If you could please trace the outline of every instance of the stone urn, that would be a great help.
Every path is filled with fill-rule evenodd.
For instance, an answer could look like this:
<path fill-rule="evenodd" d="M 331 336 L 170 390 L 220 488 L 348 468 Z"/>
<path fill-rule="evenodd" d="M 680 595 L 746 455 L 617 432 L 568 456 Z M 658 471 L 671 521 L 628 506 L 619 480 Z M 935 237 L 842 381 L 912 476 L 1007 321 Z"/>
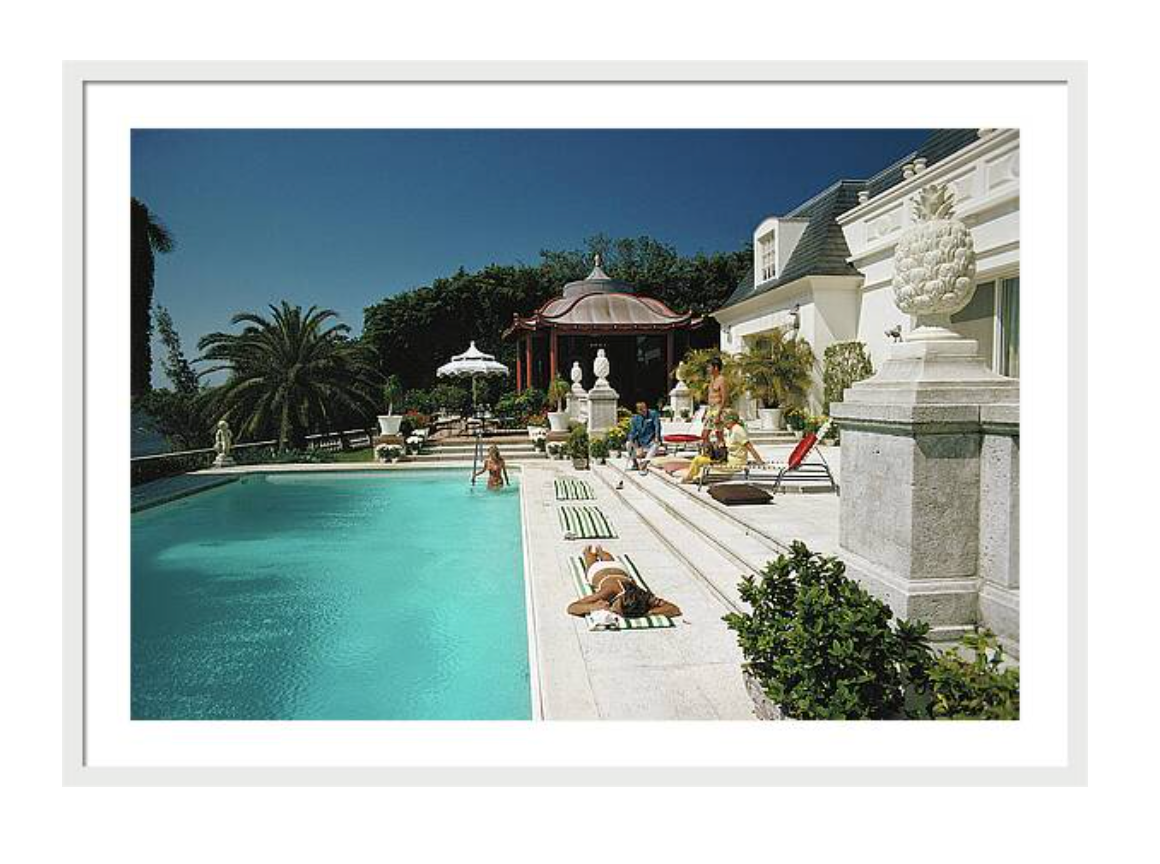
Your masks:
<path fill-rule="evenodd" d="M 551 432 L 567 432 L 569 427 L 570 414 L 566 411 L 553 411 L 546 414 Z"/>
<path fill-rule="evenodd" d="M 380 434 L 384 436 L 394 436 L 399 434 L 400 427 L 402 419 L 402 415 L 387 414 L 385 415 L 377 415 L 377 419 L 380 427 Z"/>
<path fill-rule="evenodd" d="M 900 237 L 895 251 L 893 288 L 895 303 L 900 310 L 916 316 L 918 327 L 906 337 L 907 341 L 947 340 L 960 338 L 949 328 L 950 316 L 964 308 L 973 296 L 976 267 L 973 241 L 970 231 L 964 223 L 954 217 L 954 192 L 946 185 L 931 184 L 921 189 L 913 205 L 915 224 Z"/>
<path fill-rule="evenodd" d="M 775 431 L 780 429 L 782 424 L 782 408 L 759 408 L 757 411 L 759 422 L 759 428 L 764 431 Z"/>

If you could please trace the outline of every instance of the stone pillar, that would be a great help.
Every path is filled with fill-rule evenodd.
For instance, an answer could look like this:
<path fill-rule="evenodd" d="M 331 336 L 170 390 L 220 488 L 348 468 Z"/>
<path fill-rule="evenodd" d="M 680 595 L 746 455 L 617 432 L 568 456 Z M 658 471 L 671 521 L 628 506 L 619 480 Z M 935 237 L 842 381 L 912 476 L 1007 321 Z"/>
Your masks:
<path fill-rule="evenodd" d="M 687 411 L 691 412 L 693 408 L 693 399 L 692 394 L 686 383 L 682 380 L 678 371 L 676 384 L 669 393 L 670 401 L 670 407 L 675 418 L 679 418 L 682 411 Z"/>
<path fill-rule="evenodd" d="M 599 349 L 593 366 L 596 377 L 596 382 L 587 395 L 588 405 L 588 435 L 602 435 L 617 424 L 618 394 L 606 380 L 610 370 L 610 365 L 603 349 Z"/>
<path fill-rule="evenodd" d="M 980 513 L 979 574 L 982 580 L 979 597 L 979 621 L 995 632 L 1009 651 L 1018 657 L 1019 624 L 1019 410 L 1017 405 L 992 405 L 981 409 L 982 438 L 980 476 Z"/>
<path fill-rule="evenodd" d="M 932 626 L 932 639 L 955 639 L 979 621 L 980 527 L 984 408 L 1018 403 L 1018 382 L 989 372 L 979 358 L 973 339 L 897 343 L 879 374 L 846 390 L 843 401 L 830 407 L 842 433 L 842 481 L 840 505 L 839 552 L 852 576 L 890 605 L 899 617 L 923 619 Z"/>

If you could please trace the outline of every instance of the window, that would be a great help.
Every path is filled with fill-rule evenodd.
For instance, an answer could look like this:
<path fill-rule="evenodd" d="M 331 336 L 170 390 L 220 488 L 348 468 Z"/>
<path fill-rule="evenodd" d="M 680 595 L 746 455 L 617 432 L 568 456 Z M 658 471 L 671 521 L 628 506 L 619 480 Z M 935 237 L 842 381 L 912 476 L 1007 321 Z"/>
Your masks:
<path fill-rule="evenodd" d="M 1019 378 L 1019 276 L 1001 280 L 1001 286 L 997 306 L 997 326 L 996 371 L 1009 377 Z"/>
<path fill-rule="evenodd" d="M 759 238 L 759 243 L 761 282 L 768 281 L 776 277 L 776 264 L 775 255 L 776 251 L 774 230 Z"/>

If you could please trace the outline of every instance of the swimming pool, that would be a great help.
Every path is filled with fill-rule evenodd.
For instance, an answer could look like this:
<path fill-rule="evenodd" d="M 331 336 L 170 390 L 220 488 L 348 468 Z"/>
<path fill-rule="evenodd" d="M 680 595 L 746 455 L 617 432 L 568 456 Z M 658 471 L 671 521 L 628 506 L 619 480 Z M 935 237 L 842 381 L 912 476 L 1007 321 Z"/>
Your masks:
<path fill-rule="evenodd" d="M 425 471 L 382 474 L 260 474 L 132 515 L 131 712 L 133 719 L 529 720 L 531 704 L 518 487 L 496 492 L 469 486 L 463 472 Z"/>

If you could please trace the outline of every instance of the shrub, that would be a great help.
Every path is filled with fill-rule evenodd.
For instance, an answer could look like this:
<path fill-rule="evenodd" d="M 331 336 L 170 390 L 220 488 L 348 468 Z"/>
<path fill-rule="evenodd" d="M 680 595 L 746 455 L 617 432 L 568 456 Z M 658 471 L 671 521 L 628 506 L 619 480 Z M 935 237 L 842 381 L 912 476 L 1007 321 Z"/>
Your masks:
<path fill-rule="evenodd" d="M 408 390 L 403 399 L 404 410 L 417 412 L 430 415 L 435 413 L 438 409 L 429 391 L 420 389 Z"/>
<path fill-rule="evenodd" d="M 336 457 L 330 452 L 318 449 L 301 451 L 294 449 L 277 450 L 274 446 L 231 451 L 231 455 L 238 465 L 288 464 L 322 464 L 336 462 Z"/>
<path fill-rule="evenodd" d="M 766 408 L 786 407 L 803 401 L 812 384 L 815 358 L 812 348 L 806 340 L 789 336 L 780 328 L 756 338 L 751 346 L 735 359 L 743 382 L 748 391 Z"/>
<path fill-rule="evenodd" d="M 587 430 L 583 424 L 573 423 L 570 427 L 568 438 L 566 444 L 566 451 L 569 456 L 574 459 L 586 460 L 589 456 L 589 448 L 590 444 Z"/>
<path fill-rule="evenodd" d="M 929 666 L 927 691 L 930 715 L 935 719 L 976 719 L 1017 720 L 1019 716 L 1019 670 L 1015 668 L 1003 668 L 1004 653 L 990 630 L 977 630 L 963 637 L 961 644 L 972 652 L 971 658 L 963 657 L 956 648 L 943 653 Z"/>
<path fill-rule="evenodd" d="M 784 417 L 787 428 L 797 431 L 803 431 L 805 427 L 806 423 L 807 414 L 800 409 L 796 408 L 790 408 L 785 411 Z"/>
<path fill-rule="evenodd" d="M 571 388 L 567 381 L 557 375 L 549 383 L 546 393 L 546 399 L 549 404 L 553 406 L 555 411 L 559 412 L 564 410 L 564 403 L 571 392 Z"/>
<path fill-rule="evenodd" d="M 604 439 L 609 450 L 618 452 L 623 450 L 625 446 L 627 438 L 626 432 L 618 426 L 608 431 Z"/>
<path fill-rule="evenodd" d="M 892 610 L 844 575 L 845 565 L 839 559 L 811 553 L 801 541 L 793 542 L 790 556 L 782 555 L 768 564 L 763 574 L 743 578 L 740 593 L 753 612 L 728 614 L 724 620 L 735 632 L 750 669 L 766 693 L 790 717 L 804 719 L 888 719 L 902 716 L 910 674 L 919 669 L 925 652 L 925 624 L 891 627 Z"/>
<path fill-rule="evenodd" d="M 592 439 L 589 446 L 589 455 L 594 459 L 603 460 L 608 458 L 610 450 L 606 435 L 605 437 L 597 437 Z"/>
<path fill-rule="evenodd" d="M 864 343 L 858 341 L 836 342 L 825 349 L 823 356 L 824 413 L 829 414 L 831 403 L 842 401 L 844 390 L 857 382 L 874 375 L 873 365 L 866 351 Z"/>
<path fill-rule="evenodd" d="M 401 381 L 397 375 L 392 375 L 387 377 L 382 387 L 382 399 L 386 406 L 386 415 L 394 415 L 395 409 L 395 403 L 401 403 L 404 397 L 404 390 Z"/>
<path fill-rule="evenodd" d="M 441 383 L 432 388 L 430 395 L 435 411 L 442 410 L 463 415 L 471 412 L 473 407 L 470 389 L 455 384 Z"/>

